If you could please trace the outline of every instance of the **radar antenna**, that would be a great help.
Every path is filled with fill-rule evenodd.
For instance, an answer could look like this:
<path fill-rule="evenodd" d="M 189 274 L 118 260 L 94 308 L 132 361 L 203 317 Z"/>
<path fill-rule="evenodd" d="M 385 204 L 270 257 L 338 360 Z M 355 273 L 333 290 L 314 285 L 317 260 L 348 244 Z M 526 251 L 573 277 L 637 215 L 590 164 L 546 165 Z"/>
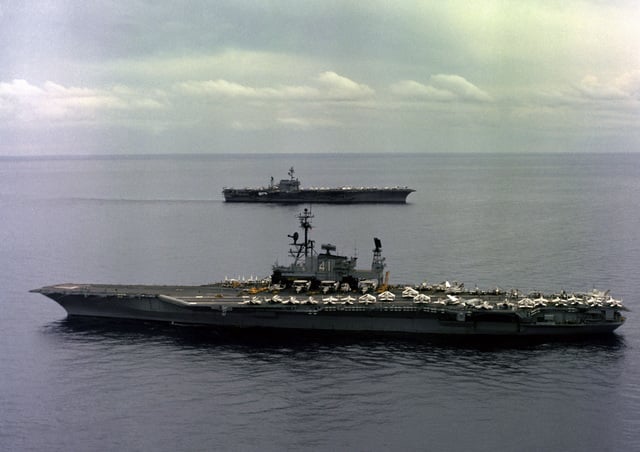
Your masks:
<path fill-rule="evenodd" d="M 378 284 L 382 284 L 383 278 L 383 272 L 386 265 L 385 260 L 381 253 L 382 249 L 381 239 L 374 237 L 374 243 L 375 247 L 373 251 L 373 257 L 371 269 L 377 275 Z"/>
<path fill-rule="evenodd" d="M 380 252 L 382 248 L 381 241 L 379 238 L 375 237 L 374 238 L 374 243 L 375 247 L 374 252 L 378 253 Z"/>

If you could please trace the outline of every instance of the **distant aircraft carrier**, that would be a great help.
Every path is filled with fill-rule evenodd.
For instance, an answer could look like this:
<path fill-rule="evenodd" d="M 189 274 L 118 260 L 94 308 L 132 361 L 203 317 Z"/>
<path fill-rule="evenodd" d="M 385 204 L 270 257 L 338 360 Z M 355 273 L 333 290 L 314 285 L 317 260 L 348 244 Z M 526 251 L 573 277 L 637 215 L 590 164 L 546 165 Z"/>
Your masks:
<path fill-rule="evenodd" d="M 407 196 L 415 190 L 405 187 L 353 187 L 349 186 L 328 188 L 301 188 L 299 180 L 294 177 L 294 167 L 288 171 L 289 179 L 283 179 L 276 185 L 272 177 L 269 186 L 257 188 L 223 188 L 223 195 L 226 202 L 254 202 L 277 203 L 326 203 L 341 204 L 364 203 L 406 203 Z"/>

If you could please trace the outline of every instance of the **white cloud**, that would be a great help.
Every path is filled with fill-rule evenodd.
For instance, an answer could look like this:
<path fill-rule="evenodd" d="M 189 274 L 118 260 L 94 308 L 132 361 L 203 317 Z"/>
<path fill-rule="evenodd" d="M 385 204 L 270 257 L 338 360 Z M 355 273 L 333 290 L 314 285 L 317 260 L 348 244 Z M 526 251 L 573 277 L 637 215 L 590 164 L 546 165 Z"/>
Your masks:
<path fill-rule="evenodd" d="M 360 84 L 353 81 L 334 72 L 328 71 L 320 74 L 316 79 L 324 89 L 323 91 L 330 97 L 334 99 L 341 99 L 348 100 L 363 99 L 371 96 L 375 93 L 371 88 L 364 84 Z"/>
<path fill-rule="evenodd" d="M 633 99 L 640 100 L 640 70 L 625 73 L 611 80 L 601 80 L 597 76 L 589 75 L 584 77 L 577 86 L 578 91 L 584 96 L 591 99 L 595 99 L 604 100 L 608 99 L 613 100 Z"/>
<path fill-rule="evenodd" d="M 413 80 L 404 80 L 393 84 L 390 88 L 392 93 L 400 97 L 407 98 L 441 101 L 455 100 L 455 96 L 449 91 L 438 89 L 432 86 L 422 84 Z"/>
<path fill-rule="evenodd" d="M 606 77 L 600 77 L 589 74 L 572 83 L 568 83 L 562 86 L 537 90 L 523 91 L 509 101 L 512 106 L 532 105 L 553 111 L 557 109 L 572 110 L 577 114 L 584 114 L 586 107 L 593 115 L 596 109 L 601 112 L 606 111 L 617 111 L 621 114 L 626 114 L 629 122 L 638 123 L 638 114 L 640 106 L 640 70 L 631 70 L 618 75 L 610 75 Z"/>
<path fill-rule="evenodd" d="M 393 94 L 402 98 L 409 98 L 417 100 L 437 101 L 441 102 L 452 101 L 481 102 L 487 102 L 492 100 L 491 96 L 462 77 L 458 75 L 444 74 L 438 74 L 430 77 L 430 84 L 425 84 L 412 80 L 405 80 L 391 85 L 390 89 Z"/>
<path fill-rule="evenodd" d="M 373 95 L 374 91 L 366 85 L 355 82 L 334 72 L 323 72 L 314 80 L 315 84 L 303 85 L 282 85 L 267 87 L 254 87 L 222 79 L 202 81 L 188 81 L 175 84 L 177 90 L 190 95 L 205 95 L 217 97 L 265 100 L 290 100 L 294 101 L 317 100 L 357 100 L 364 99 Z"/>
<path fill-rule="evenodd" d="M 204 95 L 234 98 L 257 99 L 288 99 L 293 100 L 300 99 L 315 98 L 319 96 L 319 92 L 316 88 L 301 86 L 259 87 L 252 87 L 229 81 L 222 79 L 217 80 L 199 81 L 190 81 L 178 83 L 176 86 L 178 90 L 191 95 Z"/>
<path fill-rule="evenodd" d="M 302 129 L 307 130 L 312 129 L 341 127 L 343 124 L 333 118 L 327 117 L 293 115 L 285 116 L 281 115 L 276 118 L 276 122 L 286 128 L 295 129 Z"/>
<path fill-rule="evenodd" d="M 34 85 L 25 80 L 16 79 L 11 82 L 0 82 L 0 113 L 4 119 L 21 121 L 26 122 L 36 120 L 92 120 L 98 112 L 112 110 L 123 110 L 156 109 L 163 108 L 163 104 L 160 100 L 149 97 L 142 96 L 124 87 L 116 87 L 112 89 L 98 89 L 79 87 L 68 87 L 49 81 L 45 82 L 40 86 Z"/>
<path fill-rule="evenodd" d="M 461 99 L 477 101 L 490 101 L 491 97 L 485 92 L 466 80 L 466 79 L 458 75 L 439 74 L 431 77 L 431 83 L 435 86 L 453 93 Z"/>

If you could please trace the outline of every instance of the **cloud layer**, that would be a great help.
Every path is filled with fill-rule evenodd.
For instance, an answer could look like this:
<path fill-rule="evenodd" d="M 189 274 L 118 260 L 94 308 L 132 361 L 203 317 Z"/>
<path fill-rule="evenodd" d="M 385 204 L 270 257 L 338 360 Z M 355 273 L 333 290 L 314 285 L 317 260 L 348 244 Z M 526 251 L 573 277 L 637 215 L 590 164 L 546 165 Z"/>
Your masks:
<path fill-rule="evenodd" d="M 570 1 L 566 2 L 507 2 L 492 0 L 473 5 L 461 0 L 446 2 L 400 1 L 283 2 L 193 1 L 188 6 L 139 0 L 126 5 L 103 0 L 85 4 L 65 0 L 51 1 L 5 3 L 0 11 L 0 40 L 13 44 L 0 53 L 0 154 L 87 152 L 87 147 L 78 150 L 74 135 L 95 143 L 90 152 L 201 152 L 275 152 L 303 146 L 305 151 L 511 151 L 542 150 L 565 151 L 640 150 L 640 28 L 640 9 L 635 2 Z"/>

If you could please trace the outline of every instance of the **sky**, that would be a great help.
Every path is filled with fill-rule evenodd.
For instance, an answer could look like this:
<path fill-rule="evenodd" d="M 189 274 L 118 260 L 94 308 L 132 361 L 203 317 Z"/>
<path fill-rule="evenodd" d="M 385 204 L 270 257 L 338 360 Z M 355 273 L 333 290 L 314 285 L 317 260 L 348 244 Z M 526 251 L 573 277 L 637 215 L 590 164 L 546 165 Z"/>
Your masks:
<path fill-rule="evenodd" d="M 478 152 L 640 152 L 640 2 L 636 0 L 468 0 L 426 1 L 334 0 L 230 1 L 0 0 L 0 156 L 198 153 L 314 153 L 373 152 L 379 153 Z"/>

